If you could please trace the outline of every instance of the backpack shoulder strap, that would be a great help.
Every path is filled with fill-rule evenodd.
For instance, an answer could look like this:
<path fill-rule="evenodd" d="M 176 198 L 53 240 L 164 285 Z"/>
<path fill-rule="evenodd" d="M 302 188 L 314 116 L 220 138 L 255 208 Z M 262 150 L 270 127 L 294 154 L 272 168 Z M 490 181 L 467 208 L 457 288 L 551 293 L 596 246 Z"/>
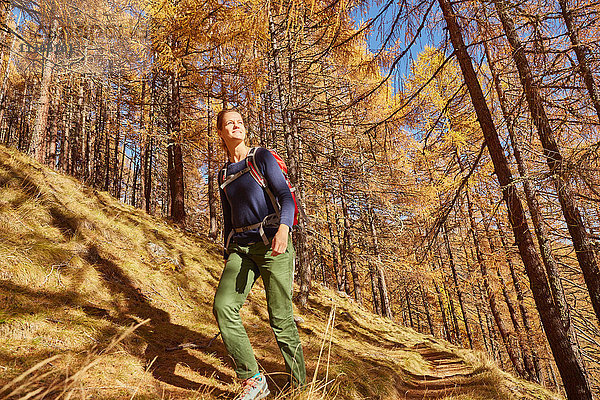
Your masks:
<path fill-rule="evenodd" d="M 259 149 L 256 147 L 251 148 L 246 157 L 246 164 L 249 169 L 250 173 L 252 176 L 262 188 L 267 188 L 267 184 L 266 180 L 263 175 L 260 171 L 256 164 L 255 157 L 256 150 Z"/>
<path fill-rule="evenodd" d="M 240 176 L 249 171 L 249 169 L 247 165 L 245 168 L 234 174 L 227 177 L 227 167 L 224 168 L 222 172 L 222 177 L 220 185 L 220 188 L 224 190 L 226 186 L 235 180 Z"/>
<path fill-rule="evenodd" d="M 260 171 L 256 164 L 255 159 L 255 153 L 258 148 L 254 147 L 249 152 L 246 158 L 247 166 L 249 170 L 251 175 L 257 182 L 266 192 L 270 199 L 274 209 L 278 218 L 280 215 L 280 208 L 279 204 L 272 191 L 268 185 L 266 179 Z"/>
<path fill-rule="evenodd" d="M 253 159 L 256 152 L 259 147 L 252 147 L 248 152 L 247 156 L 247 160 L 249 158 Z"/>
<path fill-rule="evenodd" d="M 225 166 L 221 169 L 219 171 L 217 175 L 218 182 L 219 186 L 222 185 L 225 179 L 226 174 L 227 170 L 227 164 L 225 164 Z"/>

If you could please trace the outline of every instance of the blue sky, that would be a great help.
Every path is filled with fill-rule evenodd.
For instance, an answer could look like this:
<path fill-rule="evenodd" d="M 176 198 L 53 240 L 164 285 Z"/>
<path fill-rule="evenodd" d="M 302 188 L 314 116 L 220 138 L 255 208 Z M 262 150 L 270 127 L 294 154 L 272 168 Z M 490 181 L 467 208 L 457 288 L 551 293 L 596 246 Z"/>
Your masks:
<path fill-rule="evenodd" d="M 399 52 L 407 47 L 406 34 L 402 25 L 398 25 L 393 35 L 388 39 L 388 35 L 399 10 L 398 1 L 394 1 L 384 12 L 379 19 L 374 25 L 372 30 L 368 35 L 368 46 L 372 53 L 377 53 L 382 47 L 387 38 L 386 50 L 396 45 L 399 47 Z M 442 40 L 442 34 L 438 28 L 434 31 L 425 28 L 420 36 L 408 52 L 398 63 L 394 72 L 396 76 L 392 78 L 394 82 L 408 76 L 411 61 L 414 60 L 426 45 L 437 46 Z M 378 14 L 386 7 L 386 2 L 379 4 L 373 1 L 365 14 L 361 13 L 357 10 L 352 14 L 352 16 L 357 26 L 361 26 L 370 19 L 375 19 Z M 435 4 L 432 13 L 437 9 Z"/>

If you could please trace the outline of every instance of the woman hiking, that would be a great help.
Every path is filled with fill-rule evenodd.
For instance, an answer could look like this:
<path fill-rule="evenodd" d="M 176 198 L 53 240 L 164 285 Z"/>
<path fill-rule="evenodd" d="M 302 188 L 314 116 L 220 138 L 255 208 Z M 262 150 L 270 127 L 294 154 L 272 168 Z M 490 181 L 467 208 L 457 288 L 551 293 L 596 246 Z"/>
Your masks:
<path fill-rule="evenodd" d="M 228 155 L 228 162 L 219 174 L 220 194 L 224 221 L 225 257 L 224 269 L 215 295 L 213 309 L 226 348 L 233 360 L 237 377 L 243 380 L 243 389 L 236 400 L 258 400 L 267 396 L 270 392 L 264 375 L 260 372 L 248 337 L 240 317 L 239 313 L 256 279 L 262 277 L 266 295 L 269 320 L 285 362 L 286 370 L 290 376 L 290 383 L 295 386 L 303 386 L 306 382 L 306 372 L 301 344 L 293 316 L 292 300 L 293 262 L 295 255 L 290 233 L 294 218 L 295 203 L 285 178 L 274 156 L 269 150 L 262 148 L 251 149 L 245 144 L 246 130 L 241 114 L 233 109 L 225 109 L 217 115 L 217 129 Z M 262 188 L 248 165 L 251 158 L 254 166 L 266 181 L 269 191 Z M 280 209 L 273 209 L 278 202 Z"/>

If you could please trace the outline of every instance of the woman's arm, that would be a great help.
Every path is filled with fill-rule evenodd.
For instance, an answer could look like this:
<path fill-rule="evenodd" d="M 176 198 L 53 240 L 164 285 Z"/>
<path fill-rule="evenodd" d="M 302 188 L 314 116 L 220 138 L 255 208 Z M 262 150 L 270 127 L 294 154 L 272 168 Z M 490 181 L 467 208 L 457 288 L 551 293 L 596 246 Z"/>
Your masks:
<path fill-rule="evenodd" d="M 284 253 L 287 249 L 288 237 L 290 231 L 293 225 L 295 209 L 295 203 L 291 192 L 276 159 L 267 149 L 259 148 L 256 153 L 256 162 L 278 202 L 281 207 L 280 220 L 280 226 L 272 242 L 272 255 L 276 255 Z"/>

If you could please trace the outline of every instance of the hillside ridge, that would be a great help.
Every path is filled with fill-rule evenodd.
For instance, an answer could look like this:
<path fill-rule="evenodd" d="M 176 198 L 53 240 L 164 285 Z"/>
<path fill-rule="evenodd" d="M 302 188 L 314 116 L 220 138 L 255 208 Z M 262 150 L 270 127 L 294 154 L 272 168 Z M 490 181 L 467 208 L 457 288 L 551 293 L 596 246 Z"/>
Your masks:
<path fill-rule="evenodd" d="M 73 375 L 95 361 L 69 390 L 77 394 L 74 398 L 115 399 L 145 399 L 232 398 L 239 388 L 212 316 L 212 300 L 222 265 L 220 247 L 203 236 L 187 233 L 67 176 L 43 167 L 15 150 L 0 146 L 0 387 L 7 384 L 29 368 L 52 356 L 59 356 L 35 371 L 48 376 L 30 380 L 25 392 L 10 394 L 14 387 L 0 389 L 0 399 L 18 398 Z M 462 349 L 428 335 L 424 335 L 373 314 L 346 297 L 316 284 L 306 309 L 297 310 L 309 377 L 317 376 L 309 391 L 289 397 L 278 392 L 286 380 L 279 351 L 270 329 L 260 280 L 241 312 L 259 362 L 268 375 L 272 392 L 281 398 L 402 399 L 557 399 L 562 398 L 538 386 L 515 378 L 502 371 L 479 352 Z M 113 339 L 132 325 L 147 321 L 113 346 Z M 187 343 L 195 345 L 172 351 L 166 350 Z"/>

